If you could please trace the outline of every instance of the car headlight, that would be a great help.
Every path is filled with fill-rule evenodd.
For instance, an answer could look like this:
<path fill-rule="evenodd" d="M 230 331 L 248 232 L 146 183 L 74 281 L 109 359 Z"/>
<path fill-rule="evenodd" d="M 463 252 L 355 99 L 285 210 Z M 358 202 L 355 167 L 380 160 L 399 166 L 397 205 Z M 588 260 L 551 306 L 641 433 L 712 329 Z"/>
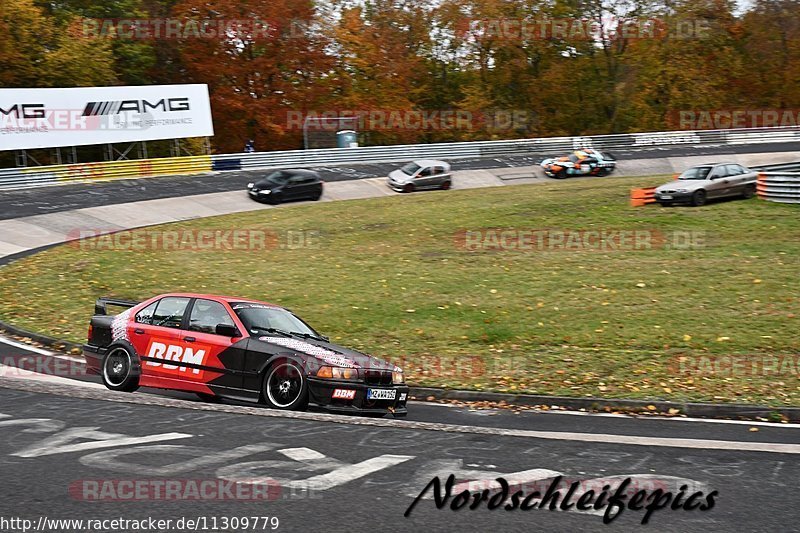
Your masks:
<path fill-rule="evenodd" d="M 357 369 L 353 368 L 323 366 L 316 372 L 316 377 L 330 379 L 353 380 L 358 379 L 358 373 Z"/>
<path fill-rule="evenodd" d="M 251 182 L 247 184 L 247 188 L 250 189 L 252 189 L 254 185 L 254 184 L 255 183 Z"/>
<path fill-rule="evenodd" d="M 263 190 L 259 191 L 259 194 L 271 194 L 272 191 L 269 189 L 265 189 L 267 190 Z"/>
<path fill-rule="evenodd" d="M 682 188 L 674 190 L 679 193 L 684 193 L 688 192 L 688 189 Z"/>
<path fill-rule="evenodd" d="M 395 384 L 403 384 L 404 382 L 404 373 L 401 371 L 393 371 L 392 374 L 392 383 Z"/>

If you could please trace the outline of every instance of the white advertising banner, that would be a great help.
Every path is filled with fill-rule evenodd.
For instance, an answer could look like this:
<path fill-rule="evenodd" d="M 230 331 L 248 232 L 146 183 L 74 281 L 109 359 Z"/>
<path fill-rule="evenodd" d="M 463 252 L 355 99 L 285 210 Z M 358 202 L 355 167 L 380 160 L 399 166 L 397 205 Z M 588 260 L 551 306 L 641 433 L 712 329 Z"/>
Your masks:
<path fill-rule="evenodd" d="M 209 137 L 214 135 L 210 104 L 207 85 L 201 84 L 179 85 L 99 87 L 38 89 L 0 89 L 0 151 L 90 145 L 194 137 Z"/>

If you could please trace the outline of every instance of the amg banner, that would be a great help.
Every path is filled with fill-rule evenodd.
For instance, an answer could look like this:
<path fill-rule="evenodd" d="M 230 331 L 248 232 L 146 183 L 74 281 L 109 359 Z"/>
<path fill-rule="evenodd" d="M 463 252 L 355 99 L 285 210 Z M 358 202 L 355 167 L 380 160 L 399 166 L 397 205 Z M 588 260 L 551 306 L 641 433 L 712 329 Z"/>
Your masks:
<path fill-rule="evenodd" d="M 193 137 L 206 137 L 214 135 L 210 104 L 207 86 L 202 84 L 183 85 L 133 86 L 40 89 L 0 89 L 0 151 L 10 150 L 48 148 Z"/>

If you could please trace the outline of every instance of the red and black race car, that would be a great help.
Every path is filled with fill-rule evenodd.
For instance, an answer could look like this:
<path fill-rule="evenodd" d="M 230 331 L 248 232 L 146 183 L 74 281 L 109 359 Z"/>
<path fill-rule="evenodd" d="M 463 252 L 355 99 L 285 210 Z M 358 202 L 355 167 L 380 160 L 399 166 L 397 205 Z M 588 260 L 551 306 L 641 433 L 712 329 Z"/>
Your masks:
<path fill-rule="evenodd" d="M 222 397 L 264 403 L 273 409 L 301 410 L 312 404 L 328 410 L 380 416 L 389 413 L 405 417 L 408 392 L 401 369 L 382 360 L 332 343 L 287 309 L 268 303 L 241 298 L 194 294 L 164 294 L 140 303 L 104 298 L 97 300 L 84 352 L 89 371 L 100 374 L 106 387 L 113 390 L 132 392 L 140 386 L 193 392 L 208 401 Z M 107 315 L 108 305 L 118 305 L 129 309 L 114 316 Z"/>

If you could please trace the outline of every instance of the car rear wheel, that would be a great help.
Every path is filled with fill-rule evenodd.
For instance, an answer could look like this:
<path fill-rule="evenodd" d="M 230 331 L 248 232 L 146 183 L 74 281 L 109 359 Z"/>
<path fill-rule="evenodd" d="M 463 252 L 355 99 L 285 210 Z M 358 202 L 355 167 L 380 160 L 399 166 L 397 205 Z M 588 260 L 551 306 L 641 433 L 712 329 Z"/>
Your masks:
<path fill-rule="evenodd" d="M 408 193 L 414 192 L 414 185 L 412 184 L 406 184 L 403 188 L 403 192 Z"/>
<path fill-rule="evenodd" d="M 285 410 L 304 410 L 308 407 L 309 397 L 307 379 L 303 370 L 294 362 L 287 360 L 282 360 L 271 365 L 265 375 L 262 388 L 263 397 L 266 404 L 271 408 Z"/>
<path fill-rule="evenodd" d="M 742 196 L 743 198 L 748 199 L 749 199 L 755 196 L 756 192 L 756 186 L 751 184 L 752 185 L 747 185 L 743 191 Z"/>
<path fill-rule="evenodd" d="M 139 385 L 139 376 L 141 372 L 141 367 L 138 358 L 123 346 L 118 346 L 111 349 L 106 355 L 103 360 L 101 376 L 104 384 L 108 389 L 124 392 L 132 392 L 138 389 Z"/>
<path fill-rule="evenodd" d="M 694 192 L 691 199 L 691 206 L 703 206 L 706 202 L 707 196 L 704 190 L 701 189 Z"/>

